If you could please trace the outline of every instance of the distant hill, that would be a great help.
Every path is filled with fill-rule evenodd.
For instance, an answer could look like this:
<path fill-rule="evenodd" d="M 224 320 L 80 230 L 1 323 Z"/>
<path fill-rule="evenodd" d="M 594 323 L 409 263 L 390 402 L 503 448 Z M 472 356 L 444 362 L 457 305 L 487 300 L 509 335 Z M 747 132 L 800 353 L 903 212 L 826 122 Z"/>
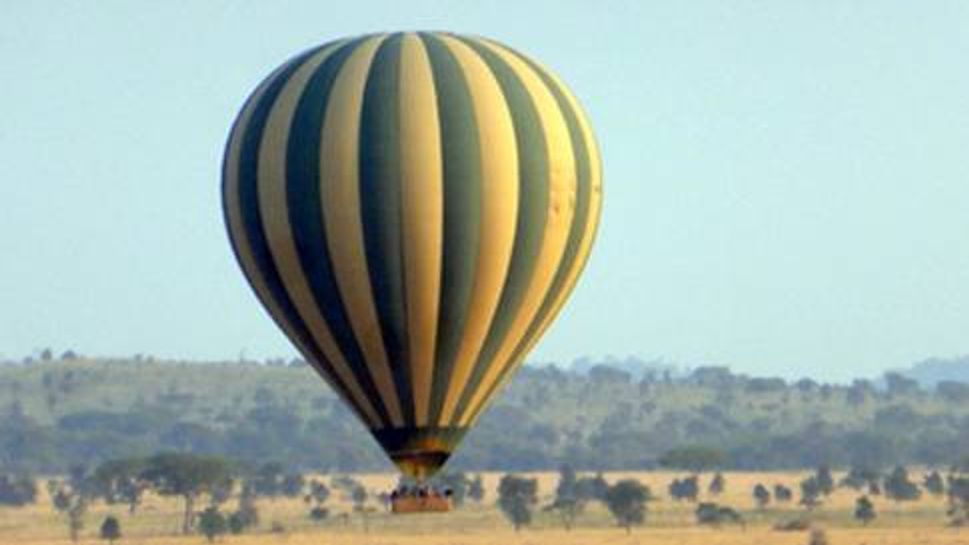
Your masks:
<path fill-rule="evenodd" d="M 969 384 L 969 355 L 946 359 L 940 358 L 931 358 L 917 363 L 907 370 L 900 371 L 900 373 L 919 382 L 924 387 L 933 387 L 940 382 L 945 381 L 961 382 Z"/>
<path fill-rule="evenodd" d="M 588 361 L 568 370 L 552 365 L 524 367 L 471 432 L 453 461 L 454 467 L 471 470 L 552 470 L 566 463 L 578 469 L 625 470 L 653 468 L 671 448 L 698 446 L 722 451 L 725 468 L 746 469 L 804 468 L 825 464 L 842 467 L 857 463 L 887 467 L 900 463 L 944 466 L 969 450 L 969 386 L 948 381 L 935 390 L 921 389 L 915 380 L 890 375 L 882 389 L 867 379 L 847 385 L 734 374 L 728 367 L 707 366 L 676 374 L 616 366 L 614 361 Z M 230 362 L 202 364 L 128 359 L 61 358 L 0 366 L 0 470 L 22 468 L 37 472 L 62 472 L 76 463 L 91 466 L 104 460 L 170 450 L 219 454 L 254 463 L 279 461 L 293 467 L 327 471 L 385 470 L 390 466 L 366 431 L 312 370 L 300 361 L 263 364 Z"/>
<path fill-rule="evenodd" d="M 640 380 L 647 376 L 663 377 L 665 373 L 674 378 L 685 375 L 682 367 L 660 359 L 644 360 L 635 356 L 620 358 L 609 356 L 603 359 L 596 359 L 585 356 L 576 359 L 566 368 L 575 373 L 586 375 L 595 368 L 605 366 L 628 373 L 634 380 Z"/>

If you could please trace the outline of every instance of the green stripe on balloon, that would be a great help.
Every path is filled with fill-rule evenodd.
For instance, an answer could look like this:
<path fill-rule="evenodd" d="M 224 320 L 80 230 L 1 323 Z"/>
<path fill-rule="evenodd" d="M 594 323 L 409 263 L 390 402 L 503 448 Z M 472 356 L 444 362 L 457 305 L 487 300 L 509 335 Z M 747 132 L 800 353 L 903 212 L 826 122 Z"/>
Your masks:
<path fill-rule="evenodd" d="M 500 300 L 489 331 L 468 383 L 460 397 L 455 415 L 458 419 L 467 409 L 502 343 L 508 334 L 532 279 L 540 252 L 547 218 L 549 197 L 549 169 L 544 129 L 532 98 L 514 70 L 496 54 L 476 40 L 458 37 L 481 57 L 496 78 L 506 99 L 513 122 L 518 149 L 519 167 L 519 205 L 514 245 L 511 260 Z"/>
<path fill-rule="evenodd" d="M 402 240 L 402 221 L 399 90 L 402 34 L 393 34 L 380 45 L 371 63 L 363 95 L 359 140 L 359 184 L 364 246 L 370 282 L 384 344 L 406 424 L 415 423 L 415 410 L 409 368 L 407 316 Z"/>
<path fill-rule="evenodd" d="M 575 264 L 586 230 L 586 226 L 590 212 L 592 174 L 589 153 L 590 142 L 586 141 L 579 122 L 579 114 L 575 111 L 560 87 L 542 68 L 526 57 L 509 48 L 497 45 L 515 56 L 527 64 L 537 73 L 554 97 L 567 125 L 575 161 L 576 179 L 576 192 L 575 213 L 570 228 L 564 253 L 549 289 L 538 311 L 507 362 L 493 362 L 505 366 L 483 399 L 488 401 L 509 374 L 515 371 L 515 365 L 526 354 L 523 354 L 554 307 L 555 302 L 567 286 L 569 274 Z M 486 401 L 475 409 L 477 413 L 486 405 Z"/>
<path fill-rule="evenodd" d="M 362 37 L 342 47 L 317 68 L 304 87 L 291 124 L 287 150 L 287 202 L 294 239 L 304 274 L 308 281 L 316 303 L 357 381 L 385 424 L 390 424 L 390 417 L 371 376 L 363 354 L 355 338 L 335 277 L 327 242 L 321 199 L 320 142 L 331 90 L 340 70 L 352 52 L 364 41 Z"/>
<path fill-rule="evenodd" d="M 482 173 L 479 136 L 471 95 L 466 78 L 456 59 L 441 39 L 429 33 L 421 33 L 420 37 L 424 44 L 431 64 L 437 98 L 442 147 L 444 187 L 444 221 L 441 287 L 435 370 L 432 387 L 429 423 L 439 422 L 458 352 L 463 338 L 473 290 L 480 240 L 481 225 Z"/>

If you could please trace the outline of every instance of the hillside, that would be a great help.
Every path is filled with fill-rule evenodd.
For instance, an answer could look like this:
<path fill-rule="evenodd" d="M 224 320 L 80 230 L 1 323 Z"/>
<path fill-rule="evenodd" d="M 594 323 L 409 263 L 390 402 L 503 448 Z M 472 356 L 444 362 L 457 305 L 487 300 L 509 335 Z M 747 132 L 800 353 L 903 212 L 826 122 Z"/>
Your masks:
<path fill-rule="evenodd" d="M 894 373 L 887 378 L 887 389 L 877 389 L 865 380 L 846 386 L 819 384 L 807 379 L 792 384 L 776 378 L 761 378 L 732 374 L 727 368 L 707 367 L 678 378 L 647 373 L 641 379 L 607 365 L 592 365 L 583 373 L 549 367 L 524 369 L 469 435 L 452 464 L 465 469 L 551 470 L 566 461 L 582 469 L 641 469 L 654 467 L 659 456 L 676 446 L 701 445 L 723 450 L 728 468 L 765 469 L 807 467 L 822 463 L 844 466 L 859 462 L 876 465 L 900 463 L 947 464 L 969 449 L 969 386 L 953 383 L 934 391 L 922 390 L 916 382 Z M 294 466 L 322 470 L 383 470 L 389 466 L 369 436 L 312 370 L 303 364 L 195 363 L 75 359 L 0 366 L 0 467 L 63 471 L 68 465 L 174 449 L 221 454 L 252 461 L 278 460 Z"/>
<path fill-rule="evenodd" d="M 917 363 L 901 373 L 908 377 L 916 380 L 925 387 L 933 387 L 939 383 L 949 381 L 969 383 L 969 355 L 956 358 L 930 358 Z"/>

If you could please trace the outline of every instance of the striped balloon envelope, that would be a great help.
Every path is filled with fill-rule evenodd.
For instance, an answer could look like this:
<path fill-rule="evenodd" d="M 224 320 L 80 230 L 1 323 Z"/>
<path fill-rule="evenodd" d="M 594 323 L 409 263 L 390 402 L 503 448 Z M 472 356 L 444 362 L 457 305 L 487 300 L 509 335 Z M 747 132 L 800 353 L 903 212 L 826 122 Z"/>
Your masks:
<path fill-rule="evenodd" d="M 591 127 L 574 96 L 555 75 L 520 53 L 491 40 L 444 32 L 370 35 L 331 42 L 298 55 L 275 70 L 254 91 L 238 115 L 227 144 L 223 173 L 224 211 L 230 239 L 243 272 L 265 308 L 298 349 L 360 418 L 403 473 L 421 480 L 433 475 L 549 326 L 574 287 L 590 253 L 601 209 L 601 164 Z"/>

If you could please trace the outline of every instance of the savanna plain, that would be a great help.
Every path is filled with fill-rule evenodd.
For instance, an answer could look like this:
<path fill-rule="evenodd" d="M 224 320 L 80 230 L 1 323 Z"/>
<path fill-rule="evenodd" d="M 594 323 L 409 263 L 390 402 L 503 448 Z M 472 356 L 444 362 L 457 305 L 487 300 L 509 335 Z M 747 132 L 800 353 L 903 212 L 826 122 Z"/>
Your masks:
<path fill-rule="evenodd" d="M 448 514 L 391 515 L 373 499 L 366 514 L 354 510 L 351 499 L 336 490 L 328 502 L 329 516 L 320 523 L 308 517 L 309 505 L 301 498 L 258 499 L 259 525 L 243 534 L 219 536 L 216 541 L 229 544 L 342 545 L 675 545 L 944 545 L 969 544 L 969 531 L 947 525 L 945 497 L 925 495 L 917 501 L 897 502 L 878 496 L 871 496 L 878 517 L 865 526 L 854 518 L 855 501 L 862 494 L 849 488 L 838 488 L 809 513 L 794 501 L 759 508 L 751 492 L 759 482 L 770 488 L 779 483 L 795 489 L 808 472 L 726 472 L 724 491 L 714 496 L 708 491 L 711 474 L 700 475 L 700 502 L 711 501 L 738 511 L 744 521 L 712 527 L 697 525 L 695 511 L 698 503 L 673 500 L 666 491 L 670 482 L 684 473 L 662 472 L 605 473 L 608 482 L 631 477 L 650 487 L 652 494 L 645 523 L 628 532 L 616 524 L 603 504 L 591 502 L 568 531 L 554 512 L 542 508 L 552 502 L 558 477 L 555 472 L 526 474 L 538 479 L 539 499 L 532 524 L 516 532 L 495 505 L 499 473 L 483 473 L 486 494 L 481 502 L 470 501 Z M 206 538 L 199 534 L 179 536 L 182 506 L 178 499 L 149 495 L 133 516 L 124 505 L 92 504 L 85 514 L 78 544 L 108 543 L 100 538 L 98 529 L 106 516 L 113 515 L 119 519 L 122 537 L 114 543 L 154 545 L 206 544 Z M 66 517 L 56 511 L 42 485 L 38 503 L 18 508 L 0 508 L 0 544 L 70 544 Z M 353 475 L 374 497 L 393 488 L 397 477 L 390 474 Z M 797 519 L 808 519 L 819 532 L 778 530 L 775 526 Z M 317 476 L 329 483 L 330 476 Z"/>

